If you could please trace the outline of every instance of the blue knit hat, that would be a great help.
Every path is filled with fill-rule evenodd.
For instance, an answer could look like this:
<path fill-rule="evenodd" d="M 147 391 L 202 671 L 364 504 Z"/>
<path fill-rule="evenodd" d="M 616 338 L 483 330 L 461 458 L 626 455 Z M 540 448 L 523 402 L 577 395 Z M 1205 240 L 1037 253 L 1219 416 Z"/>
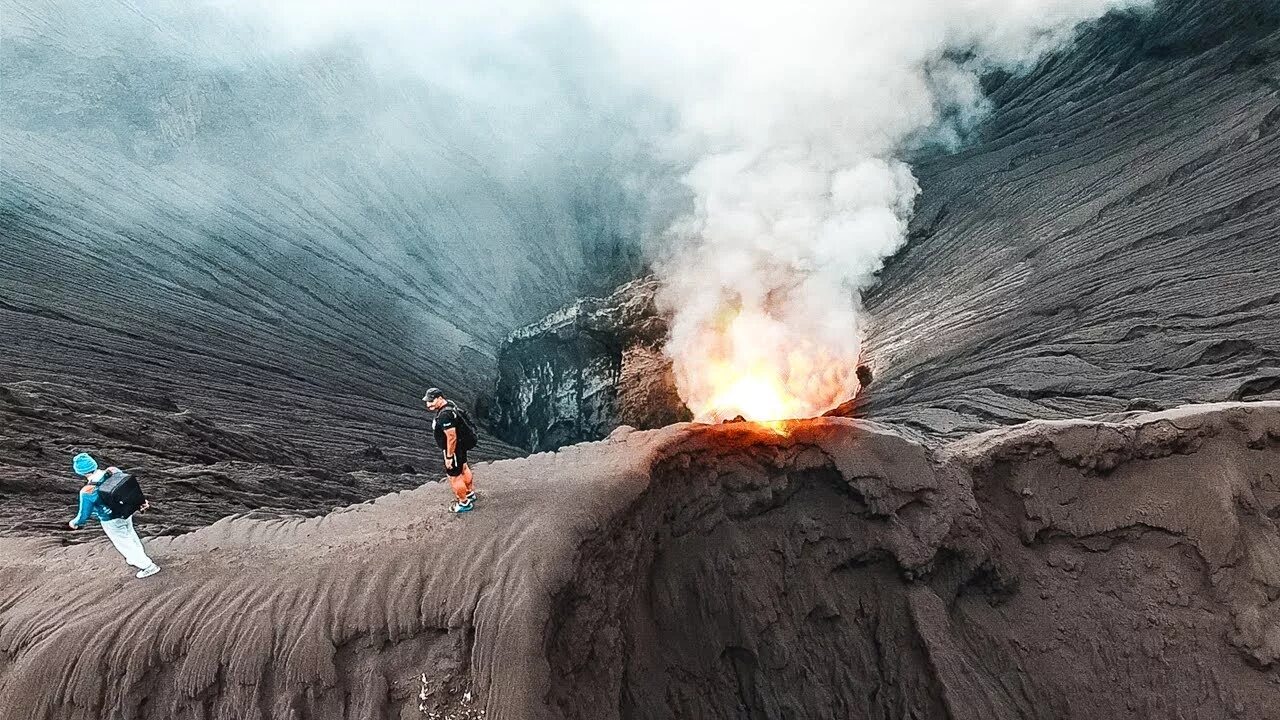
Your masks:
<path fill-rule="evenodd" d="M 80 453 L 74 457 L 72 465 L 74 472 L 80 475 L 87 475 L 98 469 L 97 463 L 93 457 L 86 453 Z"/>

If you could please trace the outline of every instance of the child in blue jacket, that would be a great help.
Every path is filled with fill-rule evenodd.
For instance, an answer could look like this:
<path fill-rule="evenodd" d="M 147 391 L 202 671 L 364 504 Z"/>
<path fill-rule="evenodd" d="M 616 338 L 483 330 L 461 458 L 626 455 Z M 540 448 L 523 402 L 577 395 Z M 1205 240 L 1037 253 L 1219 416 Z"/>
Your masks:
<path fill-rule="evenodd" d="M 160 569 L 147 555 L 133 525 L 132 517 L 114 518 L 110 508 L 99 499 L 98 485 L 118 469 L 110 466 L 105 472 L 99 468 L 95 459 L 86 453 L 80 453 L 73 458 L 73 469 L 77 475 L 83 476 L 86 484 L 82 487 L 79 497 L 79 513 L 68 524 L 74 530 L 84 526 L 91 517 L 98 519 L 104 532 L 117 550 L 130 565 L 139 568 L 136 577 L 142 579 L 156 574 Z M 149 505 L 145 503 L 141 509 L 146 509 Z"/>

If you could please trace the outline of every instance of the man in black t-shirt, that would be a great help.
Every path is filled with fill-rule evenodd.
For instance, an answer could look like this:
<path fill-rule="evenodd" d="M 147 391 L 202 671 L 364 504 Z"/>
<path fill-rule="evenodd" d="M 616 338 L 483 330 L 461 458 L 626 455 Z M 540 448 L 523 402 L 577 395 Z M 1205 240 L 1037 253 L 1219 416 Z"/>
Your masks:
<path fill-rule="evenodd" d="M 426 408 L 436 413 L 433 423 L 433 433 L 436 444 L 443 452 L 445 470 L 457 500 L 450 505 L 451 512 L 460 513 L 472 511 L 475 496 L 472 474 L 466 458 L 467 448 L 465 442 L 473 432 L 463 411 L 455 404 L 447 400 L 441 390 L 433 387 L 428 390 L 422 399 Z"/>

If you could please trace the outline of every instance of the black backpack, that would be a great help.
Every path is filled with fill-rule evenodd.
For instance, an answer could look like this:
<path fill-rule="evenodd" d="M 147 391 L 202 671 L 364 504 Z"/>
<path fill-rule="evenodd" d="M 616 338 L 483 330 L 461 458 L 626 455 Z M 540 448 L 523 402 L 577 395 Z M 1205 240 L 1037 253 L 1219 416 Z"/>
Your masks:
<path fill-rule="evenodd" d="M 139 483 L 133 476 L 122 471 L 117 470 L 98 485 L 98 491 L 99 501 L 111 511 L 112 519 L 124 519 L 132 516 L 147 501 Z"/>
<path fill-rule="evenodd" d="M 449 407 L 454 411 L 459 419 L 458 436 L 458 449 L 464 452 L 474 448 L 478 443 L 478 436 L 473 423 L 467 412 L 460 407 L 451 403 Z"/>

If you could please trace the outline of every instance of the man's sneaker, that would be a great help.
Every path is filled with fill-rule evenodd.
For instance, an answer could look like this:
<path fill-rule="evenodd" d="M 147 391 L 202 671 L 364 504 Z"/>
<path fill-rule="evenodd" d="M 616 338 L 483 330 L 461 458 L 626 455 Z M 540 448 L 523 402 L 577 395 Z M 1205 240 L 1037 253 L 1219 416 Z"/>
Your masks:
<path fill-rule="evenodd" d="M 466 502 L 471 503 L 475 501 L 478 497 L 478 496 L 475 490 L 469 490 L 466 495 Z"/>
<path fill-rule="evenodd" d="M 159 572 L 161 568 L 154 563 L 149 566 L 138 571 L 135 576 L 140 579 L 149 577 Z"/>
<path fill-rule="evenodd" d="M 451 512 L 456 513 L 463 513 L 471 511 L 473 507 L 472 503 L 469 499 L 461 502 L 455 501 L 450 507 Z"/>

